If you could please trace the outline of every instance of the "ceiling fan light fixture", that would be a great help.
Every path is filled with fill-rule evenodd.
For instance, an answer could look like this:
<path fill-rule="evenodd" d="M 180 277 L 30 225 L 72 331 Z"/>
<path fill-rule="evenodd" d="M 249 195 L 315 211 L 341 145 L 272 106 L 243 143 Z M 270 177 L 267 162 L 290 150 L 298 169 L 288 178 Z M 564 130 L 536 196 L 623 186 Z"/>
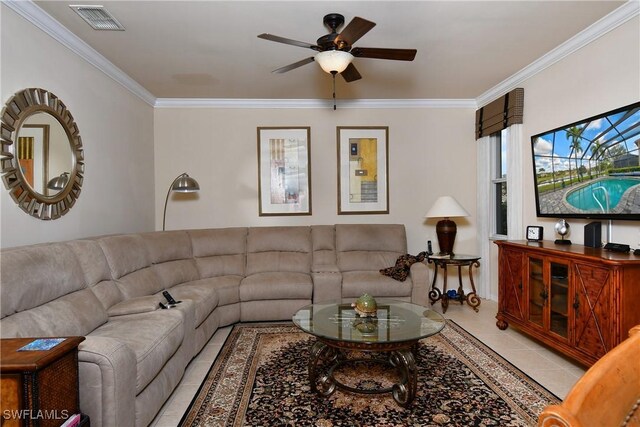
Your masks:
<path fill-rule="evenodd" d="M 326 73 L 342 73 L 349 65 L 353 61 L 354 57 L 351 53 L 338 50 L 321 51 L 315 55 L 315 60 Z"/>

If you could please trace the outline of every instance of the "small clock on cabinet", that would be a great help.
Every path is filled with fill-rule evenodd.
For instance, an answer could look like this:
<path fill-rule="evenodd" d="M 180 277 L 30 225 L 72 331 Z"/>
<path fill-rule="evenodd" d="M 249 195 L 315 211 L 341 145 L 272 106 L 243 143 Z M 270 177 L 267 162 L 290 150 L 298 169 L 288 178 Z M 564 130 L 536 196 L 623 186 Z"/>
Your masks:
<path fill-rule="evenodd" d="M 542 240 L 543 238 L 543 227 L 539 226 L 527 226 L 526 231 L 526 237 L 528 241 L 535 241 L 537 242 Z"/>

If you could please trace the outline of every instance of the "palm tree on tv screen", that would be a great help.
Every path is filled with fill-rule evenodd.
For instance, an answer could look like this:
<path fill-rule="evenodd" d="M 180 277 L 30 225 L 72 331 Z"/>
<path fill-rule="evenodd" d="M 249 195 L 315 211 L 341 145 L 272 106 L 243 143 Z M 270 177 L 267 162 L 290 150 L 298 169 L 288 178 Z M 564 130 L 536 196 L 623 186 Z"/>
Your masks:
<path fill-rule="evenodd" d="M 580 175 L 578 163 L 578 153 L 582 151 L 581 142 L 580 140 L 583 129 L 576 126 L 566 129 L 566 138 L 571 140 L 571 148 L 574 153 L 575 159 L 576 173 L 578 176 L 578 181 L 580 181 Z"/>
<path fill-rule="evenodd" d="M 591 155 L 590 162 L 592 158 L 593 159 L 594 159 L 596 163 L 595 165 L 596 175 L 599 175 L 600 171 L 600 162 L 598 158 L 600 156 L 600 152 L 602 145 L 600 141 L 595 139 L 592 143 L 590 150 L 591 150 Z M 590 166 L 590 171 L 591 169 L 591 164 Z"/>

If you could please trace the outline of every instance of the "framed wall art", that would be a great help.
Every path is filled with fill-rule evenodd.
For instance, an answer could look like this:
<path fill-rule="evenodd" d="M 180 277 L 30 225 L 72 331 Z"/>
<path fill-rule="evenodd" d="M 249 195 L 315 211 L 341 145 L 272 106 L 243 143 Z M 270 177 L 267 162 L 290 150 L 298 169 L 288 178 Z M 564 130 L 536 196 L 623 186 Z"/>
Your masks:
<path fill-rule="evenodd" d="M 389 214 L 388 149 L 388 127 L 337 127 L 338 169 L 338 214 Z"/>
<path fill-rule="evenodd" d="M 258 127 L 257 131 L 258 145 L 258 170 L 259 216 L 308 215 L 312 214 L 311 192 L 310 127 Z"/>

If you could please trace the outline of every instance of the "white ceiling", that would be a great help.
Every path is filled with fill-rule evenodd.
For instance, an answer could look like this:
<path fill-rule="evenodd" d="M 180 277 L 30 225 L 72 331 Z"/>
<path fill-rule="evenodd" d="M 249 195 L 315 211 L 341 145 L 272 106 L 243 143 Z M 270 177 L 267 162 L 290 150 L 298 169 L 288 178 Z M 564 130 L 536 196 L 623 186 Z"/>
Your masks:
<path fill-rule="evenodd" d="M 317 38 L 329 32 L 322 24 L 323 15 L 334 12 L 344 14 L 347 24 L 355 15 L 376 22 L 377 26 L 353 45 L 361 47 L 415 48 L 419 51 L 413 62 L 356 58 L 354 63 L 364 78 L 351 83 L 336 78 L 338 98 L 346 99 L 474 99 L 620 6 L 624 1 L 314 1 L 183 1 L 120 1 L 88 2 L 36 1 L 39 6 L 158 98 L 316 99 L 331 98 L 332 89 L 331 76 L 312 63 L 284 74 L 273 74 L 272 70 L 313 55 L 315 51 L 259 39 L 257 35 L 264 32 L 315 44 Z M 67 6 L 78 3 L 104 5 L 127 29 L 123 32 L 94 31 Z"/>

